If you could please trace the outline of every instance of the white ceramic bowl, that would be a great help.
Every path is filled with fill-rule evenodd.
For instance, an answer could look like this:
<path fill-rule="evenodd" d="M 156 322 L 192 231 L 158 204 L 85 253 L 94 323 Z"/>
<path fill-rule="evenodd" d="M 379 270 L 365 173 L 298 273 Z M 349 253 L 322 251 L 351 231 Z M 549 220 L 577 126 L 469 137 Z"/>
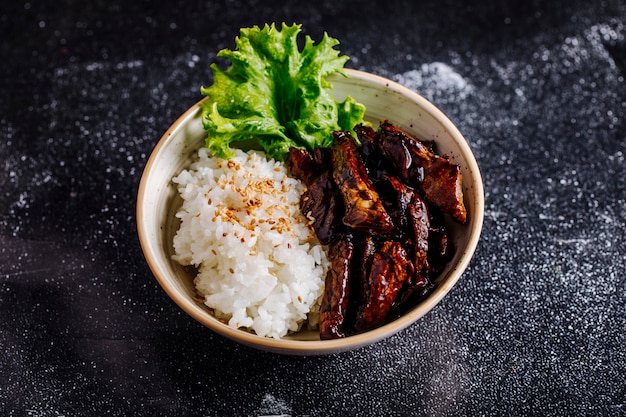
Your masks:
<path fill-rule="evenodd" d="M 198 301 L 193 284 L 193 273 L 172 260 L 174 236 L 180 224 L 175 215 L 182 202 L 171 179 L 189 164 L 197 150 L 203 145 L 206 135 L 201 122 L 199 102 L 194 105 L 175 121 L 157 144 L 147 163 L 139 186 L 136 212 L 139 238 L 146 260 L 159 283 L 176 304 L 192 317 L 219 334 L 246 345 L 273 352 L 302 355 L 313 355 L 340 352 L 364 346 L 386 338 L 409 326 L 429 311 L 449 292 L 467 267 L 478 243 L 483 221 L 484 207 L 483 187 L 479 169 L 469 146 L 459 131 L 447 117 L 431 103 L 416 93 L 392 81 L 368 73 L 347 69 L 348 78 L 337 76 L 332 77 L 334 95 L 339 102 L 349 95 L 366 106 L 366 117 L 376 128 L 381 120 L 388 119 L 398 127 L 423 140 L 435 140 L 439 154 L 449 155 L 453 162 L 460 165 L 462 170 L 465 205 L 468 213 L 468 222 L 463 225 L 450 222 L 450 232 L 456 248 L 455 255 L 438 280 L 438 286 L 428 298 L 403 316 L 388 324 L 365 333 L 337 340 L 320 340 L 317 332 L 305 331 L 291 335 L 280 340 L 262 337 L 229 327 L 212 316 L 207 307 Z"/>

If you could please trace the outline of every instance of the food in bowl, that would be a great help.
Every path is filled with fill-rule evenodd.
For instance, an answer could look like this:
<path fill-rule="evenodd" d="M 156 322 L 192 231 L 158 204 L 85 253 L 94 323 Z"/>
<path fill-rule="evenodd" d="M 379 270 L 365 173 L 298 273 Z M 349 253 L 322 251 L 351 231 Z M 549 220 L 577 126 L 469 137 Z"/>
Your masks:
<path fill-rule="evenodd" d="M 278 338 L 299 330 L 305 321 L 310 328 L 319 328 L 321 339 L 341 338 L 377 327 L 400 315 L 425 298 L 434 288 L 433 280 L 450 258 L 453 250 L 443 217 L 446 213 L 462 224 L 466 219 L 459 166 L 434 153 L 422 143 L 386 121 L 377 131 L 366 125 L 355 125 L 359 142 L 347 132 L 334 131 L 335 140 L 330 148 L 317 148 L 314 153 L 291 147 L 285 163 L 267 158 L 263 152 L 233 149 L 233 157 L 226 159 L 212 156 L 207 148 L 199 149 L 198 160 L 174 178 L 184 204 L 176 215 L 182 221 L 173 241 L 176 262 L 197 267 L 196 289 L 215 316 L 235 328 L 245 328 L 261 336 Z"/>
<path fill-rule="evenodd" d="M 371 330 L 332 340 L 322 340 L 318 331 L 311 331 L 307 325 L 280 338 L 260 337 L 252 332 L 235 329 L 215 317 L 215 312 L 203 304 L 193 283 L 197 269 L 183 266 L 173 260 L 173 239 L 181 223 L 175 216 L 183 202 L 172 179 L 198 159 L 197 151 L 205 144 L 207 132 L 204 128 L 205 111 L 208 99 L 202 100 L 187 111 L 167 130 L 153 151 L 144 170 L 139 189 L 137 205 L 137 222 L 140 241 L 148 263 L 158 281 L 171 298 L 185 311 L 198 321 L 220 334 L 249 346 L 282 353 L 301 354 L 321 354 L 349 350 L 375 342 L 391 335 L 413 323 L 436 305 L 452 288 L 468 265 L 479 238 L 484 207 L 482 185 L 478 168 L 469 147 L 458 130 L 439 110 L 415 93 L 389 80 L 364 72 L 346 69 L 344 74 L 337 73 L 330 75 L 326 81 L 334 98 L 340 103 L 350 96 L 366 106 L 365 124 L 373 125 L 389 117 L 397 126 L 413 136 L 424 139 L 428 143 L 436 143 L 438 151 L 460 167 L 463 177 L 463 198 L 467 207 L 467 221 L 463 224 L 451 221 L 446 215 L 450 241 L 455 250 L 445 268 L 434 281 L 432 292 L 421 302 L 393 321 Z M 251 144 L 245 140 L 236 144 L 236 148 L 251 150 Z"/>

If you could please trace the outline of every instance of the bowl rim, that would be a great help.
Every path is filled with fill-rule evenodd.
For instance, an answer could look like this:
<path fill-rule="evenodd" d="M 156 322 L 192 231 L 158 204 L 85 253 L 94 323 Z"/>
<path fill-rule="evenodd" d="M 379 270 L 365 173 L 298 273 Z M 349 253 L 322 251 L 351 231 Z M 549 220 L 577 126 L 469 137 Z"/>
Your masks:
<path fill-rule="evenodd" d="M 469 239 L 457 264 L 452 267 L 446 280 L 425 300 L 405 314 L 389 323 L 367 332 L 340 339 L 326 340 L 309 340 L 275 339 L 260 336 L 227 326 L 205 312 L 192 300 L 177 291 L 170 283 L 166 274 L 159 265 L 157 252 L 149 243 L 149 231 L 143 221 L 144 201 L 152 169 L 164 148 L 189 121 L 199 115 L 204 98 L 195 103 L 174 121 L 158 141 L 146 162 L 140 181 L 137 194 L 136 215 L 137 231 L 142 251 L 152 273 L 162 288 L 179 307 L 197 321 L 220 335 L 248 346 L 272 352 L 301 355 L 312 355 L 336 353 L 354 349 L 375 343 L 402 330 L 433 309 L 445 296 L 457 282 L 466 269 L 477 247 L 482 230 L 484 214 L 484 189 L 479 167 L 467 141 L 447 116 L 432 103 L 416 92 L 392 80 L 363 71 L 346 68 L 344 73 L 350 78 L 367 82 L 393 91 L 409 98 L 433 116 L 447 131 L 454 140 L 459 150 L 475 180 L 473 184 L 474 204 L 471 214 L 471 227 Z"/>

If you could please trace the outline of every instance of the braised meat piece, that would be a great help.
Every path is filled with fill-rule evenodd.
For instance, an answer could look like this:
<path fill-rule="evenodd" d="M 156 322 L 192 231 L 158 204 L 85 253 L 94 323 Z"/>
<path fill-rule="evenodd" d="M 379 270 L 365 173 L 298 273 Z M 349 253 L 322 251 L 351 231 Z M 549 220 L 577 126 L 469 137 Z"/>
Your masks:
<path fill-rule="evenodd" d="M 423 300 L 431 293 L 434 288 L 434 284 L 427 275 L 415 272 L 395 300 L 388 315 L 388 320 L 392 320 L 404 314 Z"/>
<path fill-rule="evenodd" d="M 384 235 L 389 239 L 403 241 L 411 241 L 412 237 L 412 224 L 410 218 L 409 206 L 411 205 L 415 197 L 415 191 L 401 182 L 398 178 L 385 172 L 381 177 L 375 179 L 375 188 L 378 192 L 385 208 L 387 212 L 390 216 L 395 226 L 391 233 Z"/>
<path fill-rule="evenodd" d="M 451 258 L 454 251 L 454 247 L 453 243 L 449 237 L 449 231 L 444 221 L 443 214 L 436 210 L 430 210 L 429 248 L 428 255 L 431 276 L 436 276 L 440 275 Z"/>
<path fill-rule="evenodd" d="M 385 241 L 379 250 L 374 253 L 368 275 L 366 286 L 367 290 L 362 301 L 356 317 L 355 332 L 363 332 L 377 327 L 386 323 L 388 316 L 393 304 L 408 278 L 413 275 L 412 264 L 407 259 L 405 250 L 399 242 Z"/>
<path fill-rule="evenodd" d="M 330 267 L 325 278 L 325 287 L 320 310 L 319 326 L 321 339 L 333 339 L 345 337 L 346 333 L 344 329 L 350 294 L 350 282 L 352 271 L 352 266 L 354 255 L 354 239 L 352 235 L 348 234 L 336 240 L 329 246 L 328 257 L 330 263 Z"/>
<path fill-rule="evenodd" d="M 331 153 L 330 148 L 317 147 L 313 152 L 313 158 L 316 164 L 318 164 L 320 170 L 325 172 L 331 170 Z"/>
<path fill-rule="evenodd" d="M 413 242 L 413 251 L 414 255 L 413 260 L 416 272 L 421 273 L 427 273 L 429 269 L 429 264 L 428 255 L 429 251 L 430 219 L 429 211 L 426 203 L 415 193 L 411 202 L 408 206 L 409 217 L 412 231 Z"/>
<path fill-rule="evenodd" d="M 312 152 L 308 150 L 300 148 L 292 147 L 287 154 L 285 161 L 285 165 L 292 176 L 307 185 L 311 183 L 322 174 L 330 170 L 330 150 L 327 148 L 316 147 Z"/>
<path fill-rule="evenodd" d="M 401 178 L 414 184 L 420 184 L 425 194 L 426 198 L 432 205 L 449 214 L 457 221 L 463 224 L 466 220 L 466 211 L 463 200 L 462 187 L 462 178 L 459 166 L 452 163 L 449 159 L 435 154 L 425 145 L 405 132 L 386 121 L 380 125 L 377 143 L 385 157 L 391 160 L 396 172 Z"/>
<path fill-rule="evenodd" d="M 421 142 L 414 139 L 402 130 L 385 121 L 380 126 L 379 130 L 376 135 L 375 142 L 379 149 L 379 153 L 386 159 L 390 161 L 390 165 L 395 173 L 404 181 L 413 184 L 421 184 L 424 178 L 424 167 L 430 163 L 433 155 L 427 147 Z"/>
<path fill-rule="evenodd" d="M 315 161 L 314 154 L 304 149 L 292 147 L 287 154 L 285 161 L 286 166 L 291 175 L 302 182 L 307 185 L 311 184 L 316 178 L 324 172 L 324 168 Z"/>
<path fill-rule="evenodd" d="M 459 166 L 451 163 L 448 159 L 441 157 L 435 157 L 429 166 L 425 168 L 426 172 L 422 186 L 427 199 L 437 208 L 450 215 L 456 220 L 461 223 L 466 222 L 466 209 L 463 202 L 462 179 Z"/>
<path fill-rule="evenodd" d="M 369 234 L 357 235 L 358 242 L 355 248 L 355 259 L 353 264 L 353 268 L 351 286 L 351 293 L 348 318 L 346 321 L 346 332 L 349 334 L 355 334 L 355 325 L 357 312 L 359 312 L 364 302 L 368 298 L 370 291 L 370 280 L 369 276 L 374 256 L 380 245 L 379 238 Z"/>
<path fill-rule="evenodd" d="M 311 182 L 303 193 L 300 198 L 300 209 L 303 214 L 311 223 L 320 243 L 327 245 L 337 236 L 337 233 L 342 226 L 341 219 L 343 212 L 343 202 L 337 187 L 333 181 L 329 172 L 325 172 Z"/>
<path fill-rule="evenodd" d="M 387 173 L 393 170 L 386 159 L 381 156 L 381 152 L 377 143 L 376 142 L 376 132 L 372 127 L 364 125 L 356 125 L 354 130 L 360 143 L 360 152 L 363 156 L 363 160 L 371 179 L 383 177 Z"/>
<path fill-rule="evenodd" d="M 408 279 L 405 286 L 398 297 L 394 302 L 391 315 L 401 315 L 416 305 L 428 295 L 434 287 L 430 277 L 434 275 L 434 270 L 431 264 L 440 265 L 443 263 L 432 250 L 436 243 L 444 243 L 432 240 L 432 217 L 428 206 L 424 200 L 416 193 L 408 207 L 412 233 L 412 239 L 410 243 L 412 250 L 412 258 L 414 269 L 413 273 Z"/>
<path fill-rule="evenodd" d="M 392 220 L 386 212 L 376 190 L 373 188 L 355 141 L 349 132 L 337 131 L 334 134 L 334 142 L 331 148 L 331 158 L 333 169 L 333 177 L 342 194 L 345 208 L 343 219 L 344 224 L 356 230 L 364 230 L 374 233 L 388 233 L 393 227 Z"/>
<path fill-rule="evenodd" d="M 375 138 L 376 132 L 371 126 L 363 125 L 358 125 L 353 128 L 361 145 L 361 152 L 365 159 L 376 159 L 380 161 L 380 158 L 371 158 L 374 154 L 378 152 L 375 142 Z"/>

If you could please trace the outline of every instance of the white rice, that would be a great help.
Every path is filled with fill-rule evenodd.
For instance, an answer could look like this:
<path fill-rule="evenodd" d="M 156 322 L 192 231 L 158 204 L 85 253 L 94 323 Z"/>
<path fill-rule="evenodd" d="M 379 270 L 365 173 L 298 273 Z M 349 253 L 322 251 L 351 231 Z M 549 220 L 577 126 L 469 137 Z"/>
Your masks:
<path fill-rule="evenodd" d="M 198 274 L 194 281 L 198 292 L 217 317 L 233 328 L 246 328 L 261 336 L 280 338 L 291 332 L 298 331 L 308 317 L 310 326 L 316 325 L 328 262 L 323 248 L 315 238 L 299 208 L 299 199 L 304 187 L 299 181 L 288 176 L 284 164 L 267 158 L 261 152 L 236 150 L 236 156 L 229 160 L 212 157 L 208 149 L 202 148 L 193 164 L 173 179 L 183 200 L 183 206 L 176 215 L 181 221 L 181 226 L 174 238 L 175 260 L 183 265 L 192 265 L 198 268 Z"/>

